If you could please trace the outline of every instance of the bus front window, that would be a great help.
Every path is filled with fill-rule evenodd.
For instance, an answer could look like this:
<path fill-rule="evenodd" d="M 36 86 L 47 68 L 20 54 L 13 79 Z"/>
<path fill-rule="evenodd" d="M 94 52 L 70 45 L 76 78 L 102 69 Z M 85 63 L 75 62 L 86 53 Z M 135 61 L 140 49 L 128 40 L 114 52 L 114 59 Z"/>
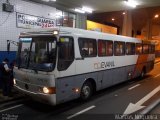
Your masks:
<path fill-rule="evenodd" d="M 28 41 L 28 45 L 26 47 L 26 43 L 25 42 L 21 42 L 21 56 L 20 54 L 21 61 L 24 61 L 28 64 L 26 64 L 24 63 L 27 67 L 27 68 L 32 69 L 43 71 L 52 71 L 54 69 L 56 62 L 56 38 L 52 36 L 40 36 L 38 37 L 34 37 L 30 38 L 32 39 L 30 43 Z M 23 67 L 23 63 L 22 65 L 23 62 L 21 62 L 21 65 L 19 66 Z M 23 57 L 25 55 L 28 57 Z M 24 60 L 25 58 L 26 60 L 26 61 Z M 27 49 L 25 48 L 27 47 Z"/>
<path fill-rule="evenodd" d="M 33 38 L 20 38 L 19 46 L 18 50 L 18 54 L 17 61 L 19 65 L 17 66 L 21 67 L 26 68 L 28 64 L 29 56 L 30 47 L 32 39 Z"/>

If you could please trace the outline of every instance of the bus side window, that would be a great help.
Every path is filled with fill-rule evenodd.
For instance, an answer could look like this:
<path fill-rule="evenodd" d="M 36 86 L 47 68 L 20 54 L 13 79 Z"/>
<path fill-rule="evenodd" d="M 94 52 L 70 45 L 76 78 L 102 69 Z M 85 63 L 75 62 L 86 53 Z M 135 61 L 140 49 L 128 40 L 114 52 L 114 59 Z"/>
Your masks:
<path fill-rule="evenodd" d="M 149 54 L 149 45 L 147 44 L 143 44 L 143 54 Z"/>
<path fill-rule="evenodd" d="M 106 54 L 106 42 L 103 40 L 98 40 L 98 56 L 105 56 Z"/>
<path fill-rule="evenodd" d="M 150 53 L 153 54 L 155 53 L 155 45 L 150 45 Z"/>
<path fill-rule="evenodd" d="M 112 56 L 113 54 L 113 42 L 109 40 L 98 40 L 98 56 Z"/>
<path fill-rule="evenodd" d="M 136 46 L 136 53 L 137 55 L 142 54 L 142 44 L 141 43 L 137 43 Z"/>
<path fill-rule="evenodd" d="M 113 42 L 111 41 L 106 41 L 106 56 L 112 56 L 113 54 Z"/>
<path fill-rule="evenodd" d="M 135 53 L 135 43 L 127 42 L 126 45 L 126 55 L 134 55 Z"/>
<path fill-rule="evenodd" d="M 88 44 L 87 42 L 83 42 L 82 52 L 82 56 L 88 56 L 89 55 Z"/>
<path fill-rule="evenodd" d="M 78 41 L 79 45 L 80 53 L 82 57 L 93 57 L 97 56 L 97 49 L 96 40 L 95 39 L 87 38 L 79 38 Z"/>
<path fill-rule="evenodd" d="M 71 65 L 74 60 L 74 42 L 72 37 L 70 37 L 66 36 L 68 37 L 63 36 L 65 37 L 60 37 L 60 42 L 61 42 L 59 47 L 58 58 L 58 70 L 60 71 L 65 70 Z"/>
<path fill-rule="evenodd" d="M 155 45 L 151 44 L 149 44 L 149 54 L 154 54 L 155 52 Z"/>
<path fill-rule="evenodd" d="M 123 56 L 125 53 L 125 42 L 123 42 L 115 41 L 114 44 L 114 55 L 117 56 Z"/>

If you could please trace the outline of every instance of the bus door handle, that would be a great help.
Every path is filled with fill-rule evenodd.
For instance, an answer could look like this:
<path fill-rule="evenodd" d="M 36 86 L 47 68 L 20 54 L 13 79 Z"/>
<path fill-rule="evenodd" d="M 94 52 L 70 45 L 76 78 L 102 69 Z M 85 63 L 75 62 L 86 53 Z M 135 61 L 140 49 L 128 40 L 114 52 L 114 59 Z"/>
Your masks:
<path fill-rule="evenodd" d="M 84 60 L 84 57 L 78 57 L 80 58 L 75 58 L 75 60 Z"/>

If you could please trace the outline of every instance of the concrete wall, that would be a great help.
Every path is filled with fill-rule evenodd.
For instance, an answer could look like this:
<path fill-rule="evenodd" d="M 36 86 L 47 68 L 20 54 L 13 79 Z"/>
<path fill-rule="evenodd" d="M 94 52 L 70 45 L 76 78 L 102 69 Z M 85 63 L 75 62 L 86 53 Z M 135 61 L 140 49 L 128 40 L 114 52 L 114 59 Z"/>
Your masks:
<path fill-rule="evenodd" d="M 95 30 L 106 33 L 116 34 L 117 36 L 117 28 L 116 27 L 112 27 L 107 25 L 102 24 L 88 20 L 87 21 L 87 30 L 92 30 L 97 31 Z"/>

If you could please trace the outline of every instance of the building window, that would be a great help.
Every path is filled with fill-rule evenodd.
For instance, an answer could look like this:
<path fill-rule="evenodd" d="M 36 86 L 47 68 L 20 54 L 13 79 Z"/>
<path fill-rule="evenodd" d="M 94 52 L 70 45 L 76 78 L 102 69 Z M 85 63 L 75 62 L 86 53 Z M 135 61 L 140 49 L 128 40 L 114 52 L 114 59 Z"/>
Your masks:
<path fill-rule="evenodd" d="M 57 10 L 56 19 L 56 25 L 59 26 L 71 27 L 75 28 L 76 22 L 76 15 L 72 13 L 67 12 L 59 10 Z"/>
<path fill-rule="evenodd" d="M 125 54 L 125 42 L 123 42 L 115 41 L 114 44 L 114 55 L 117 56 L 121 56 Z"/>
<path fill-rule="evenodd" d="M 71 13 L 69 13 L 69 16 L 68 27 L 72 27 L 75 28 L 76 26 L 76 15 Z"/>
<path fill-rule="evenodd" d="M 80 53 L 82 57 L 93 57 L 97 56 L 97 50 L 96 39 L 86 38 L 79 38 L 78 41 L 79 43 Z"/>
<path fill-rule="evenodd" d="M 63 26 L 68 27 L 68 23 L 69 19 L 68 16 L 69 18 L 68 12 L 63 12 Z"/>
<path fill-rule="evenodd" d="M 56 13 L 56 26 L 62 26 L 63 24 L 63 16 L 62 18 L 63 15 L 61 10 L 57 10 Z"/>

